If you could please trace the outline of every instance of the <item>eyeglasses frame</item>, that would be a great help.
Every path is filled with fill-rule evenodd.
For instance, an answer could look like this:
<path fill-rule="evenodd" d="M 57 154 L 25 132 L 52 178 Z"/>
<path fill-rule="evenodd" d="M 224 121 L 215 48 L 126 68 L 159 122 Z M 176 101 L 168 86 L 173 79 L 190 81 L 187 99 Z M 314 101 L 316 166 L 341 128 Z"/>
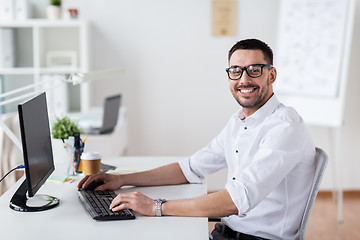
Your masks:
<path fill-rule="evenodd" d="M 246 71 L 247 75 L 252 78 L 257 78 L 262 76 L 263 72 L 263 67 L 268 68 L 270 69 L 274 67 L 273 65 L 269 64 L 252 64 L 244 67 L 236 66 L 230 67 L 225 69 L 227 73 L 230 80 L 237 80 L 241 78 L 244 72 L 245 71 Z M 250 66 L 251 68 L 253 66 L 260 66 L 261 68 L 261 74 L 258 76 L 254 77 L 249 75 L 249 74 L 247 70 Z M 239 77 L 235 79 L 230 77 L 229 70 L 236 67 L 236 68 L 240 68 L 242 71 Z"/>

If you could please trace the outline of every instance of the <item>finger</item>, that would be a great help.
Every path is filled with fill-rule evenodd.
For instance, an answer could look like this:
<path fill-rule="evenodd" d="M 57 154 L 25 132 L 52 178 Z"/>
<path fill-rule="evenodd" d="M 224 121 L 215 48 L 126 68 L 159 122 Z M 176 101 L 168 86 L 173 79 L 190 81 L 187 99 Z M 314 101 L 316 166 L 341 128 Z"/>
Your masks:
<path fill-rule="evenodd" d="M 131 193 L 121 193 L 116 197 L 115 197 L 109 207 L 111 210 L 118 206 L 119 206 L 124 204 L 129 205 L 130 203 L 134 198 L 133 198 Z"/>
<path fill-rule="evenodd" d="M 83 188 L 83 185 L 89 177 L 90 176 L 86 176 L 82 179 L 81 179 L 77 186 L 79 188 Z"/>
<path fill-rule="evenodd" d="M 121 204 L 109 210 L 116 212 L 117 211 L 119 211 L 125 209 L 129 209 L 130 208 L 128 204 L 126 203 L 121 203 Z"/>
<path fill-rule="evenodd" d="M 113 189 L 111 187 L 111 183 L 107 183 L 103 184 L 95 188 L 94 190 L 98 191 L 102 191 L 107 189 L 111 189 L 109 190 Z"/>
<path fill-rule="evenodd" d="M 82 188 L 84 188 L 88 187 L 90 183 L 95 182 L 99 182 L 103 181 L 103 176 L 98 174 L 94 174 L 96 175 L 88 175 L 86 180 L 85 181 L 82 185 Z"/>
<path fill-rule="evenodd" d="M 146 196 L 139 192 L 130 192 L 132 193 L 119 194 L 113 202 L 110 209 L 113 211 L 117 211 L 123 209 L 132 209 L 132 210 L 144 215 L 153 216 L 155 215 L 154 200 Z"/>
<path fill-rule="evenodd" d="M 113 200 L 110 205 L 109 208 L 111 210 L 122 203 L 124 201 L 123 199 L 123 195 L 125 194 L 118 194 Z"/>

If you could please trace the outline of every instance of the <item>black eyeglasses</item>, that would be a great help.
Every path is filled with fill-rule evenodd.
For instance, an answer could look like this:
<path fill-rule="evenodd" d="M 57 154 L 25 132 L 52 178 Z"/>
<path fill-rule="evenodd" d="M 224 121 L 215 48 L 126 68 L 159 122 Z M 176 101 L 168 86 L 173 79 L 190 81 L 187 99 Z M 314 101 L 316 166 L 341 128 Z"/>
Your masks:
<path fill-rule="evenodd" d="M 244 67 L 236 66 L 230 67 L 225 69 L 227 73 L 229 78 L 232 80 L 237 80 L 241 78 L 244 71 L 248 74 L 249 77 L 253 78 L 257 78 L 261 76 L 263 72 L 263 68 L 272 68 L 273 66 L 274 65 L 262 64 L 254 64 Z"/>

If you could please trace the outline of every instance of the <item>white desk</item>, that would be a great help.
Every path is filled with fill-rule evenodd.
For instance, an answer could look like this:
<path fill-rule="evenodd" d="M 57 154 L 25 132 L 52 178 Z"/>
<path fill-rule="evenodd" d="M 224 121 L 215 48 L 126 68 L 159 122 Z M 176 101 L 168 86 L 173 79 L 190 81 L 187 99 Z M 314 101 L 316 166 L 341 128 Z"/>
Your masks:
<path fill-rule="evenodd" d="M 93 220 L 82 205 L 77 195 L 76 185 L 78 181 L 83 176 L 80 176 L 77 181 L 70 184 L 62 183 L 46 183 L 38 192 L 50 195 L 60 198 L 60 202 L 59 206 L 49 210 L 41 212 L 17 212 L 9 208 L 9 201 L 23 179 L 21 179 L 4 194 L 0 199 L 0 207 L 1 211 L 0 218 L 0 239 L 35 239 L 39 240 L 90 239 L 157 239 L 170 239 L 203 240 L 208 239 L 208 227 L 207 218 L 175 217 L 148 217 L 136 214 L 136 220 L 114 221 L 97 221 Z M 182 185 L 157 187 L 147 187 L 124 189 L 118 191 L 139 191 L 152 198 L 159 197 L 169 199 L 190 198 L 202 195 L 206 193 L 206 184 L 186 184 Z M 104 159 L 104 163 L 116 164 L 118 166 L 124 166 L 125 169 L 135 169 L 138 165 L 143 169 L 151 168 L 177 161 L 179 157 L 172 157 L 168 158 L 164 157 L 158 158 L 138 157 L 126 157 L 122 158 Z"/>

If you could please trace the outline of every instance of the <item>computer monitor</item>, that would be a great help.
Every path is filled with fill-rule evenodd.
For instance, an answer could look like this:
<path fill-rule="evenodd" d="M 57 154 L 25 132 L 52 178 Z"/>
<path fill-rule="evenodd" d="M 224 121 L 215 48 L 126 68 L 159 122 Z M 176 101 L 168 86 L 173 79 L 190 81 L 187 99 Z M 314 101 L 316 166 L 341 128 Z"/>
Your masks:
<path fill-rule="evenodd" d="M 105 100 L 103 118 L 103 124 L 100 130 L 100 134 L 109 133 L 113 131 L 116 126 L 118 119 L 119 109 L 121 101 L 121 96 L 122 95 L 119 94 L 112 96 L 106 98 Z"/>
<path fill-rule="evenodd" d="M 29 212 L 46 210 L 54 207 L 59 204 L 59 199 L 51 196 L 36 194 L 40 188 L 55 169 L 53 158 L 47 107 L 46 98 L 46 94 L 43 93 L 23 103 L 18 105 L 19 120 L 22 144 L 26 178 L 14 194 L 10 202 L 10 208 L 17 211 Z"/>

